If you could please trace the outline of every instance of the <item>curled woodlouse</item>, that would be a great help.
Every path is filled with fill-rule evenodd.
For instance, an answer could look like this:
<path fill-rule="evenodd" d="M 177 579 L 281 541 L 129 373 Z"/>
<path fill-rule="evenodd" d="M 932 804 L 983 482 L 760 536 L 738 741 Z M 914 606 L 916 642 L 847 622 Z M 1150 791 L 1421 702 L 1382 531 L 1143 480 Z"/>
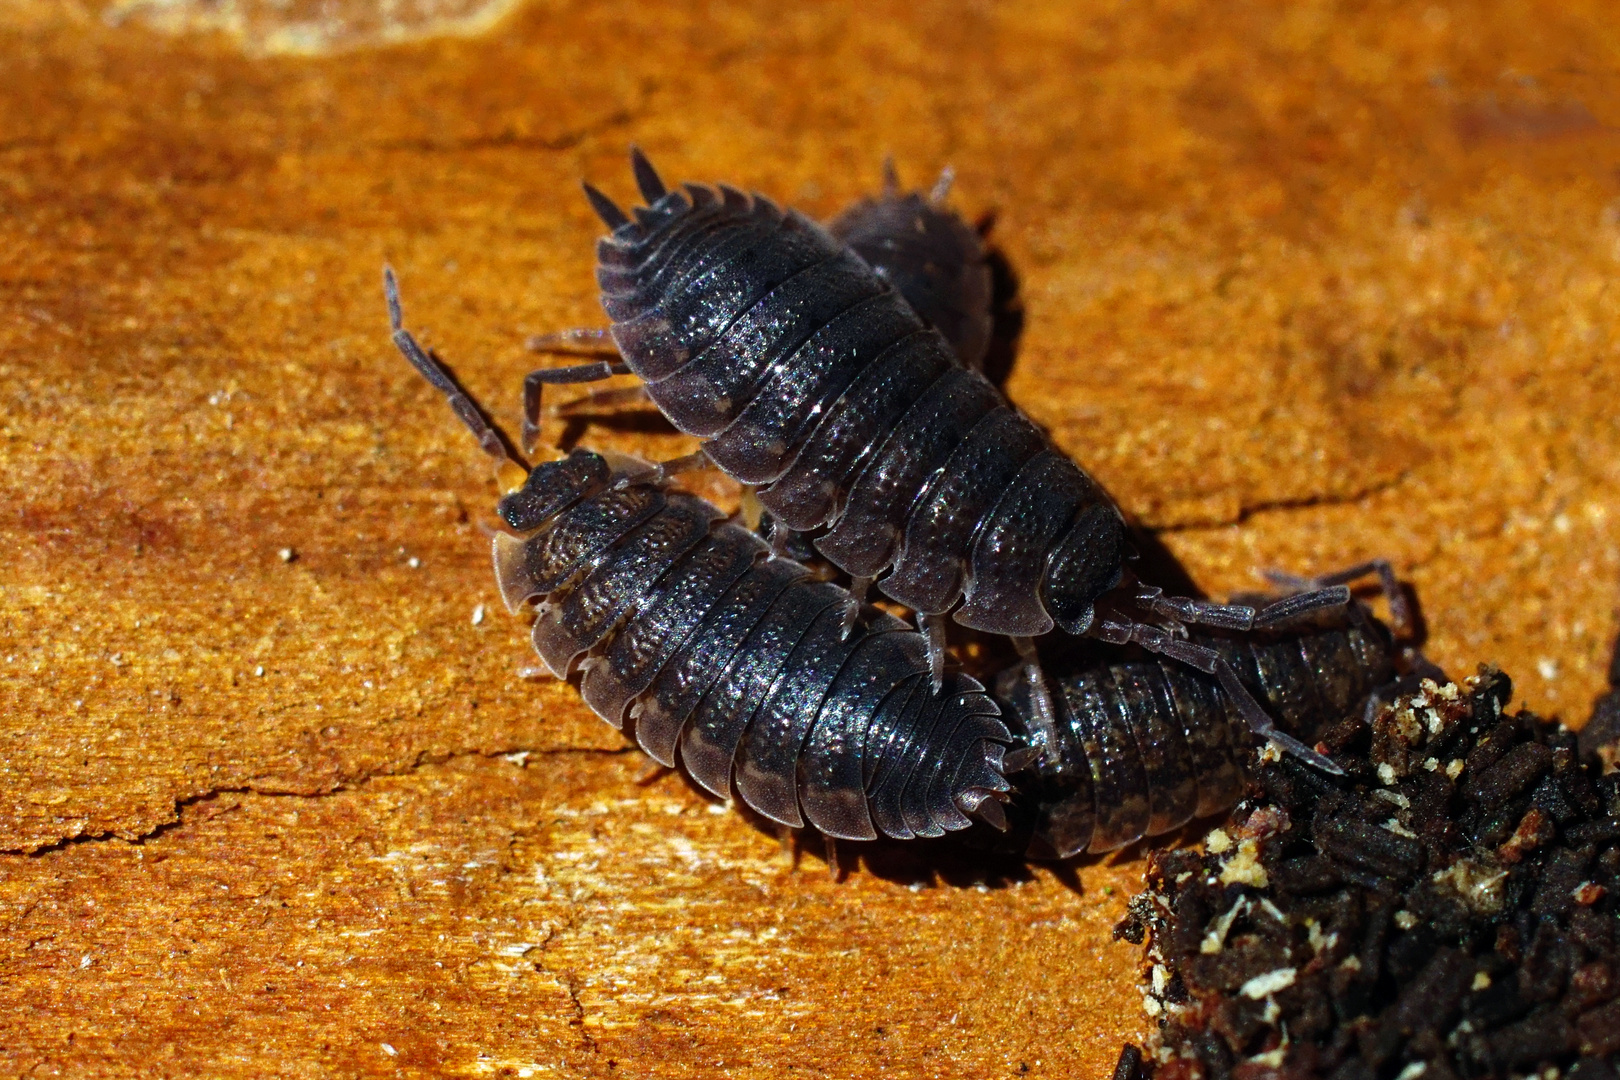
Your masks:
<path fill-rule="evenodd" d="M 923 637 L 892 616 L 862 604 L 845 589 L 813 579 L 804 565 L 775 555 L 758 535 L 729 521 L 709 502 L 669 488 L 667 470 L 641 461 L 578 450 L 559 460 L 538 464 L 496 510 L 511 531 L 494 535 L 494 567 L 503 600 L 515 612 L 538 600 L 532 643 L 557 677 L 579 676 L 582 697 L 594 711 L 666 767 L 680 761 L 695 782 L 724 799 L 735 793 L 759 814 L 790 827 L 812 825 L 830 838 L 931 837 L 969 826 L 973 814 L 1005 828 L 999 798 L 1006 790 L 1002 758 L 1013 741 L 985 689 L 968 675 L 952 674 L 935 684 Z M 492 458 L 523 465 L 490 421 L 405 328 L 392 273 L 385 281 L 394 341 L 404 356 L 442 393 Z"/>
<path fill-rule="evenodd" d="M 872 584 L 920 614 L 937 680 L 943 660 L 943 615 L 977 630 L 1012 636 L 1034 666 L 1032 638 L 1057 628 L 1118 643 L 1132 642 L 1216 675 L 1255 729 L 1326 770 L 1336 766 L 1276 728 L 1218 652 L 1178 637 L 1181 622 L 1246 629 L 1349 600 L 1341 587 L 1286 599 L 1265 610 L 1172 597 L 1126 578 L 1126 524 L 1102 489 L 980 373 L 963 367 L 945 339 L 856 253 L 806 216 L 726 186 L 668 189 L 643 154 L 632 151 L 632 169 L 646 205 L 628 214 L 587 183 L 586 195 L 612 233 L 598 243 L 598 283 L 621 364 L 609 361 L 534 372 L 525 381 L 525 445 L 536 436 L 542 385 L 635 373 L 645 393 L 678 429 L 703 439 L 703 458 L 745 484 L 758 485 L 757 499 L 782 528 L 814 534 L 815 550 L 851 577 L 858 597 Z M 1170 625 L 1142 623 L 1130 610 L 1147 612 Z M 1107 593 L 1112 604 L 1100 619 L 1095 604 Z"/>
<path fill-rule="evenodd" d="M 965 367 L 981 369 L 992 336 L 992 274 L 980 232 L 943 204 L 955 176 L 946 168 L 931 191 L 902 194 L 892 160 L 885 162 L 883 190 L 876 196 L 862 199 L 828 223 L 828 231 L 862 257 L 880 277 L 891 284 L 926 323 L 939 331 Z"/>
<path fill-rule="evenodd" d="M 1047 664 L 1048 685 L 1055 688 L 1056 738 L 1050 750 L 1015 778 L 1020 814 L 1032 818 L 1029 854 L 1044 858 L 1119 849 L 1141 838 L 1171 832 L 1195 818 L 1228 811 L 1243 795 L 1250 745 L 1248 720 L 1219 680 L 1182 665 L 1093 646 L 1063 664 Z M 1261 633 L 1192 632 L 1192 642 L 1221 654 L 1251 693 L 1278 715 L 1290 730 L 1314 742 L 1314 733 L 1397 691 L 1403 672 L 1446 679 L 1411 648 L 1397 646 L 1395 637 L 1358 600 L 1338 609 L 1313 611 L 1292 624 Z M 1013 668 L 997 682 L 1015 733 L 1028 734 L 1040 727 L 1033 692 L 1024 668 Z M 1385 563 L 1368 563 L 1348 573 L 1379 571 L 1400 629 L 1408 610 Z"/>

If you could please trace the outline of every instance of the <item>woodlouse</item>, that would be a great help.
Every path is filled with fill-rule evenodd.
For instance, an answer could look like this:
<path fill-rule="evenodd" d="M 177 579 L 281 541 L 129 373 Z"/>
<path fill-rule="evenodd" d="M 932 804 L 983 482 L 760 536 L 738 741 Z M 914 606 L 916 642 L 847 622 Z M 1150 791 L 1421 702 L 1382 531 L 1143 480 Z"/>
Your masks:
<path fill-rule="evenodd" d="M 857 598 L 872 584 L 920 615 L 936 680 L 943 667 L 945 613 L 965 626 L 1014 638 L 1041 686 L 1031 639 L 1057 628 L 1121 644 L 1132 642 L 1217 676 L 1254 729 L 1329 771 L 1333 764 L 1276 728 L 1218 652 L 1178 637 L 1182 622 L 1246 629 L 1348 601 L 1348 592 L 1336 587 L 1286 599 L 1264 610 L 1171 597 L 1126 577 L 1126 524 L 1111 499 L 981 374 L 962 366 L 953 350 L 865 261 L 808 217 L 726 186 L 667 188 L 644 156 L 633 150 L 631 167 L 646 205 L 628 215 L 588 183 L 585 193 L 612 233 L 598 243 L 598 281 L 620 363 L 608 361 L 534 372 L 525 380 L 525 446 L 534 442 L 543 385 L 634 373 L 646 394 L 678 429 L 704 439 L 703 450 L 681 465 L 712 464 L 745 484 L 759 485 L 758 499 L 780 527 L 813 534 L 816 551 L 851 576 Z M 1096 603 L 1108 593 L 1112 606 L 1098 619 Z M 1139 622 L 1133 607 L 1167 624 Z"/>
<path fill-rule="evenodd" d="M 493 553 L 500 594 L 514 613 L 538 599 L 532 642 L 547 667 L 561 679 L 579 674 L 582 697 L 594 711 L 666 767 L 680 761 L 697 784 L 726 799 L 735 793 L 759 814 L 790 827 L 814 826 L 826 836 L 843 839 L 932 837 L 969 826 L 972 814 L 1005 828 L 998 797 L 1008 790 L 1002 759 L 1013 740 L 983 686 L 962 673 L 933 680 L 924 638 L 898 619 L 858 602 L 846 589 L 814 579 L 802 564 L 774 555 L 765 542 L 702 499 L 669 488 L 665 469 L 636 460 L 579 450 L 531 469 L 520 488 L 502 498 L 496 511 L 513 533 L 496 532 Z M 394 341 L 403 355 L 441 392 L 491 457 L 524 465 L 438 361 L 405 328 L 392 272 L 385 284 Z"/>
<path fill-rule="evenodd" d="M 1227 811 L 1243 796 L 1250 750 L 1247 718 L 1218 680 L 1180 664 L 1091 647 L 1066 666 L 1047 666 L 1057 716 L 1055 745 L 1015 779 L 1021 811 L 1033 818 L 1029 853 L 1041 859 L 1115 850 L 1143 838 L 1173 831 L 1193 819 Z M 1395 692 L 1401 671 L 1446 680 L 1413 649 L 1398 647 L 1394 636 L 1357 600 L 1347 606 L 1313 612 L 1291 626 L 1240 635 L 1194 630 L 1191 640 L 1220 654 L 1239 673 L 1244 685 L 1294 732 L 1314 741 L 1314 733 Z M 1039 725 L 1031 685 L 1022 667 L 1007 671 L 997 686 L 1015 734 L 1033 732 Z M 1379 571 L 1398 628 L 1405 636 L 1409 611 L 1385 563 L 1368 563 L 1348 573 Z"/>
<path fill-rule="evenodd" d="M 927 196 L 920 192 L 902 194 L 892 161 L 885 161 L 883 190 L 875 197 L 864 198 L 827 223 L 828 231 L 862 257 L 882 279 L 891 284 L 926 323 L 940 332 L 964 366 L 980 371 L 991 341 L 993 280 L 981 233 L 943 204 L 955 175 L 947 168 Z"/>

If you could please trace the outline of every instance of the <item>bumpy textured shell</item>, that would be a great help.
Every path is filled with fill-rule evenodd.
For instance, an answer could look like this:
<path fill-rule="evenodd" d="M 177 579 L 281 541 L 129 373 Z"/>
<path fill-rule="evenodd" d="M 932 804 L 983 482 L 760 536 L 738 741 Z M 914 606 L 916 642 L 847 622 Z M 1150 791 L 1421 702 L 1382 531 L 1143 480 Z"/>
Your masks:
<path fill-rule="evenodd" d="M 890 598 L 925 614 L 956 610 L 956 621 L 990 633 L 1039 636 L 1058 626 L 1077 634 L 1090 626 L 1095 599 L 1120 581 L 1125 544 L 1123 520 L 1107 496 L 979 373 L 964 368 L 949 345 L 860 257 L 811 220 L 756 196 L 689 185 L 661 196 L 598 244 L 598 277 L 614 340 L 631 370 L 645 381 L 650 398 L 679 429 L 702 438 L 713 463 L 743 483 L 760 485 L 759 500 L 780 524 L 801 532 L 819 531 L 814 545 L 825 558 L 855 577 L 874 578 L 893 568 L 878 585 Z"/>
<path fill-rule="evenodd" d="M 726 799 L 734 789 L 751 808 L 776 821 L 848 839 L 931 837 L 966 827 L 985 799 L 1006 790 L 1001 758 L 1011 738 L 983 687 L 966 675 L 947 676 L 940 692 L 933 691 L 923 637 L 888 615 L 869 608 L 844 632 L 854 601 L 846 590 L 812 579 L 803 565 L 771 555 L 765 543 L 699 498 L 666 489 L 644 463 L 580 451 L 534 469 L 523 489 L 502 501 L 500 514 L 520 535 L 498 534 L 493 548 L 497 578 L 508 607 L 539 600 L 532 641 L 547 667 L 561 678 L 580 672 L 582 696 L 590 707 L 664 765 L 681 761 L 695 781 Z"/>
<path fill-rule="evenodd" d="M 1251 737 L 1248 726 L 1214 677 L 1173 661 L 1123 658 L 1115 649 L 1089 648 L 1076 667 L 1046 671 L 1058 717 L 1058 750 L 1015 778 L 1023 807 L 1036 818 L 1029 854 L 1043 858 L 1116 850 L 1141 838 L 1171 832 L 1193 819 L 1229 810 L 1242 796 Z M 1305 736 L 1352 713 L 1369 695 L 1394 681 L 1393 647 L 1385 629 L 1370 618 L 1330 617 L 1297 631 L 1229 637 L 1193 632 L 1192 641 L 1220 651 L 1286 730 Z M 1029 683 L 1013 672 L 1002 687 L 1015 729 L 1028 731 L 1033 713 Z"/>
<path fill-rule="evenodd" d="M 940 331 L 965 367 L 980 369 L 992 334 L 992 277 L 980 234 L 953 212 L 918 193 L 903 195 L 889 191 L 853 205 L 828 224 L 829 231 L 863 258 L 885 280 L 891 284 L 929 325 Z"/>

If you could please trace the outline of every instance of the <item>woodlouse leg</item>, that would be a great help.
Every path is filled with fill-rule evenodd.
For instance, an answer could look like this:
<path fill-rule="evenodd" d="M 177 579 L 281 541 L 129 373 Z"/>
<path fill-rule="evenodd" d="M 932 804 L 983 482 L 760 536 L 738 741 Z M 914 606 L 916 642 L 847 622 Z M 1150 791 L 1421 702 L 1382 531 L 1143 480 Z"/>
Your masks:
<path fill-rule="evenodd" d="M 619 351 L 611 336 L 611 331 L 606 328 L 574 328 L 541 335 L 534 335 L 527 339 L 525 346 L 529 351 L 543 353 L 583 353 L 618 357 Z"/>
<path fill-rule="evenodd" d="M 1035 643 L 1032 638 L 1015 636 L 1011 640 L 1019 654 L 1031 687 L 1031 698 L 1039 740 L 1044 752 L 1055 753 L 1058 741 L 1056 713 L 1049 687 L 1040 663 Z"/>
<path fill-rule="evenodd" d="M 1191 598 L 1165 596 L 1160 588 L 1149 586 L 1138 586 L 1135 602 L 1146 609 L 1182 622 L 1235 630 L 1248 630 L 1279 625 L 1320 610 L 1347 606 L 1351 598 L 1349 589 L 1345 585 L 1336 584 L 1289 596 L 1258 610 L 1252 606 L 1239 604 L 1220 604 Z"/>
<path fill-rule="evenodd" d="M 620 482 L 620 486 L 626 486 L 629 482 L 642 483 L 650 482 L 663 484 L 669 477 L 679 473 L 698 469 L 713 468 L 712 463 L 703 449 L 699 449 L 691 454 L 655 464 L 650 475 L 646 473 L 626 478 Z"/>
<path fill-rule="evenodd" d="M 854 602 L 849 606 L 845 614 L 842 627 L 842 636 L 846 638 L 853 629 L 858 619 L 860 612 L 865 605 L 868 592 L 875 578 L 871 577 L 853 577 L 849 589 Z"/>
<path fill-rule="evenodd" d="M 925 637 L 927 645 L 933 692 L 937 693 L 942 689 L 946 652 L 946 628 L 947 616 L 942 613 L 928 614 L 918 613 L 917 618 L 919 630 Z"/>
<path fill-rule="evenodd" d="M 391 267 L 384 267 L 385 296 L 391 325 L 392 340 L 400 352 L 427 381 L 444 395 L 452 409 L 478 440 L 481 448 L 499 463 L 510 462 L 528 472 L 528 466 L 508 445 L 505 438 L 484 413 L 482 409 L 457 382 L 436 354 L 424 348 L 403 325 L 403 314 L 396 276 Z"/>
<path fill-rule="evenodd" d="M 1175 638 L 1162 629 L 1140 623 L 1123 623 L 1103 619 L 1096 627 L 1094 636 L 1116 644 L 1135 643 L 1150 651 L 1164 655 L 1217 677 L 1223 690 L 1242 715 L 1253 733 L 1278 745 L 1280 749 L 1330 774 L 1343 775 L 1343 770 L 1328 758 L 1290 735 L 1277 729 L 1274 722 L 1243 684 L 1230 664 L 1215 650 Z"/>
<path fill-rule="evenodd" d="M 768 542 L 773 557 L 784 558 L 789 557 L 788 547 L 793 538 L 797 535 L 796 531 L 788 528 L 779 521 L 773 518 L 770 522 L 770 530 Z"/>
<path fill-rule="evenodd" d="M 574 366 L 533 371 L 526 376 L 524 382 L 524 411 L 521 438 L 526 453 L 531 452 L 539 433 L 539 421 L 542 403 L 542 387 L 548 384 L 567 384 L 600 381 L 615 375 L 630 373 L 627 365 L 603 360 Z"/>
<path fill-rule="evenodd" d="M 1254 608 L 1246 605 L 1222 604 L 1185 597 L 1166 596 L 1161 588 L 1139 584 L 1132 599 L 1137 606 L 1180 622 L 1237 630 L 1251 629 L 1256 612 Z"/>
<path fill-rule="evenodd" d="M 635 778 L 634 782 L 636 786 L 645 787 L 650 785 L 669 773 L 674 771 L 671 767 L 663 765 L 662 763 L 654 762 Z"/>
<path fill-rule="evenodd" d="M 1269 605 L 1256 613 L 1254 627 L 1270 627 L 1280 625 L 1322 610 L 1345 607 L 1350 603 L 1351 597 L 1349 588 L 1340 584 L 1292 595 Z"/>
<path fill-rule="evenodd" d="M 1372 559 L 1335 572 L 1314 577 L 1303 577 L 1276 570 L 1267 570 L 1263 572 L 1267 580 L 1280 587 L 1302 590 L 1319 589 L 1330 586 L 1347 585 L 1368 575 L 1376 575 L 1380 591 L 1388 603 L 1393 627 L 1400 636 L 1406 637 L 1415 630 L 1415 618 L 1405 592 L 1396 576 L 1391 563 L 1384 559 Z"/>
<path fill-rule="evenodd" d="M 757 495 L 757 485 L 742 485 L 738 514 L 744 527 L 749 531 L 758 533 L 763 519 L 766 512 Z"/>
<path fill-rule="evenodd" d="M 837 843 L 834 837 L 824 834 L 823 839 L 829 875 L 835 883 L 841 882 L 842 876 L 837 847 Z"/>
<path fill-rule="evenodd" d="M 794 836 L 794 831 L 791 827 L 778 822 L 772 822 L 773 831 L 778 841 L 781 852 L 791 865 L 795 865 Z"/>

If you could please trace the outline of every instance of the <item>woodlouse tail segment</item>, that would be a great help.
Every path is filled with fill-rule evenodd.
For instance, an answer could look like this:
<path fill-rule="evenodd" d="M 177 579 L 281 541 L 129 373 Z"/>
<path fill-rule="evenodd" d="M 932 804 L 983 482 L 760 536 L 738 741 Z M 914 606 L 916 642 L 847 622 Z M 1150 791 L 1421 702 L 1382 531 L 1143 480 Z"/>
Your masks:
<path fill-rule="evenodd" d="M 882 194 L 885 199 L 895 199 L 900 197 L 900 183 L 893 155 L 888 153 L 883 160 L 883 179 Z"/>
<path fill-rule="evenodd" d="M 998 831 L 1004 833 L 1008 832 L 1010 825 L 999 798 L 984 793 L 983 798 L 978 798 L 970 805 L 965 799 L 961 807 L 969 815 L 976 815 Z"/>
<path fill-rule="evenodd" d="M 1043 755 L 1043 748 L 1036 746 L 1021 746 L 1006 753 L 1003 760 L 1003 768 L 1006 775 L 1012 775 L 1026 770 L 1036 765 Z M 1008 696 L 1004 691 L 1000 696 Z"/>
<path fill-rule="evenodd" d="M 639 147 L 632 146 L 630 152 L 632 169 L 637 186 L 646 205 L 652 206 L 667 194 L 668 189 L 650 162 Z"/>
<path fill-rule="evenodd" d="M 952 166 L 947 165 L 942 170 L 928 196 L 928 201 L 935 206 L 942 204 L 948 196 L 955 179 L 955 172 Z"/>
<path fill-rule="evenodd" d="M 633 145 L 630 150 L 630 162 L 634 179 L 645 205 L 631 210 L 635 228 L 622 237 L 618 233 L 619 226 L 609 223 L 615 234 L 614 239 L 635 243 L 657 233 L 661 227 L 682 216 L 696 206 L 705 205 L 712 201 L 708 193 L 685 184 L 681 192 L 672 192 L 643 152 Z"/>
<path fill-rule="evenodd" d="M 440 358 L 433 352 L 424 348 L 403 325 L 403 313 L 396 276 L 392 268 L 384 266 L 385 298 L 388 310 L 393 341 L 397 349 L 428 382 L 442 393 L 452 409 L 478 440 L 481 448 L 499 464 L 510 463 L 527 472 L 529 466 L 511 447 L 507 438 L 459 384 Z"/>
<path fill-rule="evenodd" d="M 606 195 L 588 182 L 582 182 L 583 189 L 594 211 L 609 229 L 614 232 L 632 224 L 630 217 Z"/>

